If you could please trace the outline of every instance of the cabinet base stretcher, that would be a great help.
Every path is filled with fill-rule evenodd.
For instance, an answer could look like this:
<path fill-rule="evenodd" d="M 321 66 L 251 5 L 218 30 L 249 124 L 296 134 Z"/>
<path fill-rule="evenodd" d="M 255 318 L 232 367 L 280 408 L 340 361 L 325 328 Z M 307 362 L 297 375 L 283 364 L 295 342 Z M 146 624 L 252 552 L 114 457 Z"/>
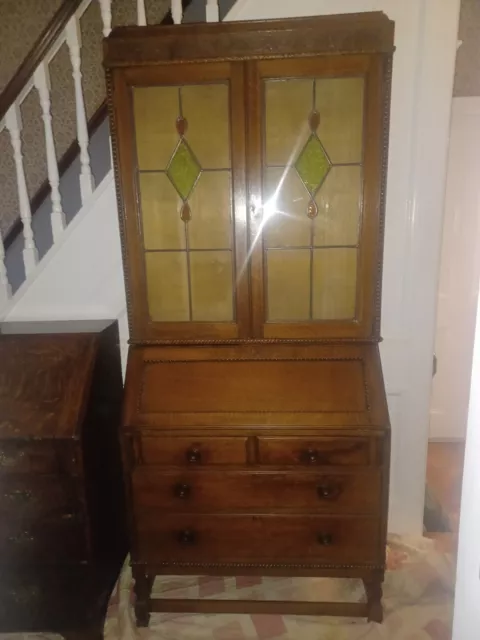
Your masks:
<path fill-rule="evenodd" d="M 382 594 L 383 572 L 373 578 L 363 579 L 366 597 L 366 602 L 295 601 L 273 600 L 256 600 L 224 599 L 220 600 L 188 598 L 184 599 L 162 598 L 151 597 L 154 578 L 137 569 L 134 570 L 136 603 L 135 604 L 135 614 L 138 627 L 148 627 L 151 613 L 189 613 L 212 614 L 262 614 L 316 616 L 357 617 L 367 618 L 369 622 L 381 623 L 383 619 L 383 608 L 381 602 Z"/>

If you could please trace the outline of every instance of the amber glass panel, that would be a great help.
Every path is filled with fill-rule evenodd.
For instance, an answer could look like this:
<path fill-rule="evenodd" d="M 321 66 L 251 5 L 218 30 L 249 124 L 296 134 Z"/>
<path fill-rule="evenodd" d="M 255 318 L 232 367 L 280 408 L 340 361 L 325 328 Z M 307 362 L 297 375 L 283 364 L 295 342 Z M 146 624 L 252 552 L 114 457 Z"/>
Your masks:
<path fill-rule="evenodd" d="M 182 203 L 170 181 L 164 173 L 141 173 L 139 179 L 140 201 L 143 225 L 143 239 L 145 249 L 183 249 L 185 245 L 185 229 L 179 213 Z"/>
<path fill-rule="evenodd" d="M 306 143 L 310 133 L 308 118 L 313 108 L 313 80 L 303 80 L 294 80 L 268 81 L 265 84 L 265 148 L 266 155 L 265 164 L 270 165 L 283 165 L 292 164 Z"/>
<path fill-rule="evenodd" d="M 183 115 L 187 122 L 187 126 L 185 136 L 203 169 L 215 168 L 216 169 L 229 168 L 231 163 L 230 158 L 229 127 L 230 120 L 228 87 L 224 84 L 212 84 L 208 85 L 188 86 L 181 88 L 182 107 Z"/>
<path fill-rule="evenodd" d="M 232 216 L 230 172 L 208 172 L 202 174 L 189 200 L 191 212 L 191 219 L 188 226 L 189 245 L 191 249 L 224 249 L 231 248 L 232 242 Z"/>
<path fill-rule="evenodd" d="M 302 183 L 294 169 L 268 168 L 265 171 L 265 187 L 264 196 L 266 221 L 264 228 L 264 241 L 267 247 L 305 246 L 310 245 L 311 224 L 306 214 L 307 209 L 310 198 Z"/>
<path fill-rule="evenodd" d="M 191 292 L 192 302 L 192 321 L 233 321 L 232 253 L 229 251 L 191 251 L 190 257 Z"/>
<path fill-rule="evenodd" d="M 166 168 L 178 142 L 178 135 L 175 128 L 175 121 L 178 116 L 179 106 L 178 87 L 149 87 L 147 88 L 133 88 L 135 130 L 137 149 L 138 166 L 140 170 L 162 170 Z"/>
<path fill-rule="evenodd" d="M 314 242 L 315 246 L 330 245 L 356 245 L 358 241 L 361 201 L 361 166 L 333 166 L 330 171 L 316 198 L 318 209 L 318 214 L 314 221 Z"/>
<path fill-rule="evenodd" d="M 363 102 L 364 82 L 363 78 L 332 78 L 316 80 L 316 107 L 320 116 L 320 123 L 317 133 L 332 163 L 356 163 L 362 161 L 363 121 Z"/>
<path fill-rule="evenodd" d="M 328 320 L 351 319 L 355 318 L 357 272 L 357 250 L 348 248 L 337 248 L 333 249 L 314 249 L 313 254 L 313 319 Z"/>
<path fill-rule="evenodd" d="M 151 319 L 155 321 L 189 321 L 188 281 L 187 274 L 187 256 L 185 252 L 150 252 L 145 254 L 147 287 L 148 305 Z"/>
<path fill-rule="evenodd" d="M 308 320 L 310 316 L 310 257 L 311 253 L 309 249 L 301 250 L 292 250 L 268 250 L 266 255 L 267 263 L 268 299 L 268 321 Z"/>

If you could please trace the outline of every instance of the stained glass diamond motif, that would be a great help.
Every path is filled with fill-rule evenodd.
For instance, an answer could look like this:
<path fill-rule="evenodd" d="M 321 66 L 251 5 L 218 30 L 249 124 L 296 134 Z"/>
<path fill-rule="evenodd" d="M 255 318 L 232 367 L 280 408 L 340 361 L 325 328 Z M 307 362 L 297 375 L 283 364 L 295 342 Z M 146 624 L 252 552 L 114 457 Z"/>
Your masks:
<path fill-rule="evenodd" d="M 317 136 L 311 135 L 296 161 L 295 166 L 299 176 L 312 196 L 313 196 L 323 182 L 330 169 L 330 162 Z"/>
<path fill-rule="evenodd" d="M 200 173 L 201 168 L 186 142 L 182 139 L 178 145 L 167 169 L 167 174 L 170 180 L 182 199 L 186 200 L 193 188 Z"/>

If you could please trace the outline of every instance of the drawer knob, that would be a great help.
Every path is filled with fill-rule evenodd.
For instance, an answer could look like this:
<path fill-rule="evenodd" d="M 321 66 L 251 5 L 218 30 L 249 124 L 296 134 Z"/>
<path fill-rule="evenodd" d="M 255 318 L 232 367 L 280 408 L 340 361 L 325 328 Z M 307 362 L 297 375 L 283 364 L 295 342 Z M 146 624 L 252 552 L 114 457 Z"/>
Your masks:
<path fill-rule="evenodd" d="M 0 450 L 0 467 L 8 468 L 14 466 L 20 462 L 25 456 L 25 452 L 20 450 L 16 452 L 12 455 L 10 455 L 2 450 Z"/>
<path fill-rule="evenodd" d="M 303 451 L 302 450 L 300 457 L 301 461 L 307 464 L 318 464 L 320 460 L 320 456 L 318 450 L 311 448 L 309 448 Z"/>
<path fill-rule="evenodd" d="M 341 486 L 327 483 L 323 483 L 317 486 L 317 493 L 319 498 L 322 499 L 329 500 L 338 498 L 341 492 Z"/>
<path fill-rule="evenodd" d="M 22 586 L 17 589 L 13 589 L 9 591 L 9 597 L 16 603 L 25 606 L 31 603 L 32 600 L 37 600 L 40 596 L 41 592 L 39 588 L 35 586 Z"/>
<path fill-rule="evenodd" d="M 325 546 L 331 546 L 333 543 L 333 538 L 331 534 L 330 533 L 320 532 L 317 537 L 317 541 L 320 545 Z"/>
<path fill-rule="evenodd" d="M 180 499 L 187 499 L 189 498 L 191 493 L 191 489 L 190 485 L 181 483 L 177 483 L 174 487 L 174 496 Z"/>
<path fill-rule="evenodd" d="M 30 544 L 34 542 L 34 538 L 28 531 L 24 531 L 17 535 L 7 537 L 9 543 L 16 545 Z"/>
<path fill-rule="evenodd" d="M 4 494 L 4 498 L 13 502 L 18 503 L 25 503 L 30 501 L 33 497 L 32 491 L 28 490 L 15 490 L 11 492 Z"/>
<path fill-rule="evenodd" d="M 195 448 L 191 448 L 187 450 L 186 455 L 187 462 L 190 464 L 199 464 L 201 461 L 201 453 L 199 449 Z"/>
<path fill-rule="evenodd" d="M 197 537 L 196 533 L 192 530 L 187 529 L 178 533 L 177 538 L 180 545 L 185 546 L 193 546 L 197 541 Z"/>

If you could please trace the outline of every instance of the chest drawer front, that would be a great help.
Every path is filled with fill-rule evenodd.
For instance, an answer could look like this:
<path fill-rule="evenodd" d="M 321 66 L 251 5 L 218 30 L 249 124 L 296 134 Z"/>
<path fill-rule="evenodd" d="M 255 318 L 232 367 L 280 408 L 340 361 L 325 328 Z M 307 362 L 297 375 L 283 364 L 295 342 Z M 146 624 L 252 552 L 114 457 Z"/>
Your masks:
<path fill-rule="evenodd" d="M 272 465 L 284 465 L 323 466 L 350 465 L 366 466 L 372 463 L 372 451 L 374 444 L 371 439 L 359 437 L 327 437 L 313 438 L 291 437 L 258 437 L 259 464 Z"/>
<path fill-rule="evenodd" d="M 43 520 L 30 525 L 18 522 L 3 523 L 0 529 L 0 561 L 7 564 L 29 564 L 48 565 L 80 562 L 88 559 L 84 535 L 80 523 L 76 518 L 66 517 L 47 521 Z"/>
<path fill-rule="evenodd" d="M 63 515 L 71 512 L 76 507 L 76 503 L 69 494 L 68 484 L 71 480 L 55 476 L 46 477 L 24 476 L 6 476 L 2 481 L 0 487 L 0 518 L 13 518 L 30 519 L 48 516 Z"/>
<path fill-rule="evenodd" d="M 341 512 L 355 514 L 377 514 L 380 508 L 381 482 L 379 470 L 360 471 L 355 473 L 323 472 L 284 472 L 190 471 L 169 471 L 162 472 L 145 469 L 137 469 L 132 476 L 135 508 L 140 518 L 142 512 L 157 508 L 179 511 L 223 511 L 267 509 L 273 511 L 291 510 L 298 511 L 307 510 L 315 512 Z"/>
<path fill-rule="evenodd" d="M 261 515 L 170 515 L 166 517 L 163 515 L 153 522 L 141 521 L 138 534 L 140 562 L 234 562 L 243 561 L 277 563 L 298 562 L 302 564 L 318 562 L 333 564 L 375 563 L 379 557 L 379 521 L 375 519 L 342 517 Z"/>
<path fill-rule="evenodd" d="M 25 443 L 12 441 L 4 441 L 0 443 L 0 474 L 10 473 L 43 474 L 57 473 L 59 470 L 59 463 L 55 451 L 50 442 Z"/>
<path fill-rule="evenodd" d="M 246 463 L 246 438 L 236 437 L 203 438 L 191 437 L 168 437 L 163 438 L 159 437 L 141 437 L 141 455 L 143 463 L 147 465 L 163 465 L 197 467 L 204 465 L 242 465 Z"/>

